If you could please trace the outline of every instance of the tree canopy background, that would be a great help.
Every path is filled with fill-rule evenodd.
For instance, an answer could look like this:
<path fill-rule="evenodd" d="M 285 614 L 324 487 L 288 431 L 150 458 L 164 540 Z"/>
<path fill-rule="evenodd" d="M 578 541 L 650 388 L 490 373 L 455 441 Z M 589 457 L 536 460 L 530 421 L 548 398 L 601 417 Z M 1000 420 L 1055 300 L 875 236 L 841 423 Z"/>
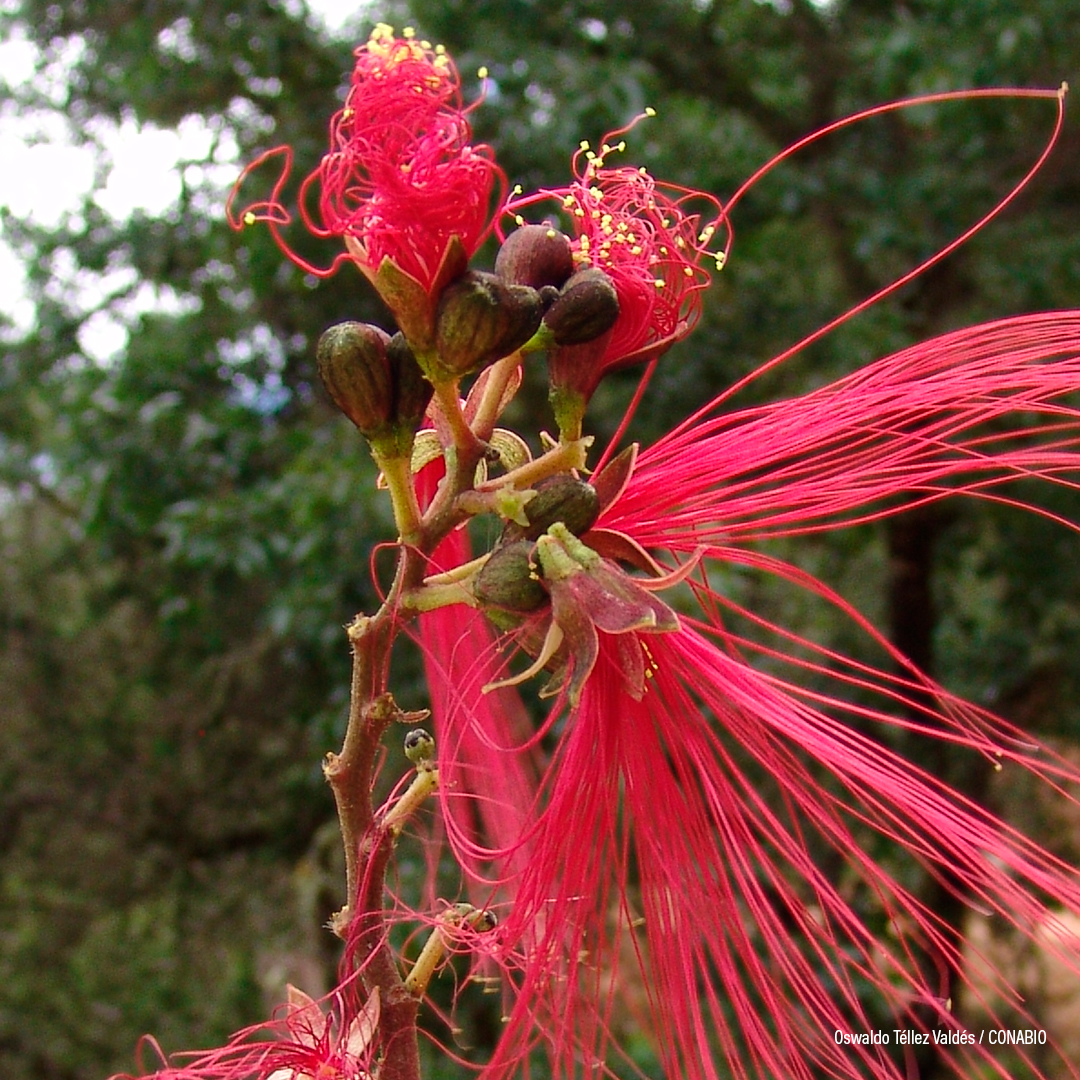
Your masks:
<path fill-rule="evenodd" d="M 9 1079 L 83 1080 L 130 1066 L 136 1038 L 150 1030 L 169 1051 L 209 1044 L 264 1016 L 288 979 L 315 993 L 326 989 L 336 945 L 321 925 L 341 899 L 332 803 L 318 767 L 342 729 L 349 662 L 342 624 L 374 602 L 368 558 L 392 526 L 361 439 L 328 404 L 314 376 L 314 342 L 326 325 L 346 318 L 386 322 L 376 300 L 351 267 L 319 284 L 285 261 L 263 229 L 236 235 L 225 226 L 222 178 L 272 144 L 291 143 L 302 170 L 317 163 L 358 42 L 378 18 L 447 44 L 473 96 L 481 63 L 491 70 L 487 101 L 474 115 L 477 138 L 492 143 L 512 183 L 565 184 L 571 152 L 652 105 L 660 116 L 633 129 L 627 156 L 660 178 L 725 196 L 775 151 L 830 120 L 875 103 L 920 92 L 982 86 L 1079 84 L 1080 28 L 1067 0 L 880 3 L 730 0 L 535 3 L 530 0 L 429 0 L 364 7 L 338 36 L 325 32 L 293 2 L 20 0 L 0 15 L 4 33 L 24 32 L 39 46 L 41 70 L 63 79 L 60 97 L 40 80 L 3 90 L 5 111 L 62 113 L 75 140 L 92 144 L 121 121 L 169 128 L 198 116 L 213 137 L 206 160 L 184 163 L 182 197 L 164 217 L 113 218 L 92 199 L 52 231 L 4 214 L 4 235 L 26 260 L 37 319 L 29 336 L 0 325 L 0 1072 Z M 1051 103 L 991 100 L 929 107 L 877 119 L 816 144 L 765 179 L 737 209 L 734 256 L 709 293 L 703 325 L 662 361 L 632 436 L 646 440 L 736 379 L 943 246 L 993 204 L 1036 158 L 1053 121 Z M 832 583 L 944 683 L 1067 748 L 1080 733 L 1080 566 L 1076 537 L 1044 519 L 968 503 L 794 545 L 784 553 Z M 1016 205 L 962 251 L 755 386 L 739 400 L 793 394 L 930 334 L 1005 314 L 1080 304 L 1080 124 L 1074 107 L 1054 157 Z M 1076 831 L 1022 793 L 959 774 L 944 755 L 925 763 L 1075 857 Z M 834 617 L 748 576 L 729 585 L 797 631 L 857 650 Z M 105 362 L 86 355 L 86 327 L 104 310 L 127 325 L 127 345 Z M 631 371 L 606 383 L 594 402 L 593 429 L 613 431 L 635 382 Z M 1061 491 L 1028 493 L 1055 512 L 1080 521 L 1079 500 Z M 297 231 L 296 247 L 325 265 L 334 251 Z M 525 405 L 544 409 L 543 372 L 531 372 Z M 962 913 L 928 881 L 923 894 L 955 922 Z M 160 304 L 132 316 L 131 297 L 149 286 Z"/>

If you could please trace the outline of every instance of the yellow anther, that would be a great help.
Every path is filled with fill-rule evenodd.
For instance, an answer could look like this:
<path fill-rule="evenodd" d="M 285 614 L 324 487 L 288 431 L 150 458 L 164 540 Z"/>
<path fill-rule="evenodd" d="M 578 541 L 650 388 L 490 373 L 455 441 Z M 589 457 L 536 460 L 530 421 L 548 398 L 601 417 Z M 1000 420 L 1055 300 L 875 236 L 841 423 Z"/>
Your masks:
<path fill-rule="evenodd" d="M 432 46 L 429 40 L 421 40 L 420 45 L 424 50 L 431 50 Z"/>
<path fill-rule="evenodd" d="M 478 70 L 477 74 L 480 79 L 486 79 L 489 73 L 489 69 L 485 66 L 481 66 Z"/>
<path fill-rule="evenodd" d="M 585 210 L 579 206 L 574 211 L 575 216 L 581 217 L 585 217 Z"/>
<path fill-rule="evenodd" d="M 656 117 L 656 110 L 651 107 L 647 107 L 644 111 L 646 117 Z"/>
<path fill-rule="evenodd" d="M 588 140 L 581 140 L 579 144 L 579 149 L 583 151 L 589 151 L 590 145 Z"/>
<path fill-rule="evenodd" d="M 726 263 L 726 254 L 723 252 L 719 252 L 714 255 L 715 261 L 716 270 L 722 270 Z"/>
<path fill-rule="evenodd" d="M 441 44 L 437 44 L 434 49 L 435 53 L 440 56 L 446 55 L 446 50 L 445 46 Z"/>
<path fill-rule="evenodd" d="M 589 190 L 590 195 L 594 198 L 598 200 L 602 200 L 604 195 L 603 190 L 596 186 L 592 186 Z"/>
<path fill-rule="evenodd" d="M 403 28 L 402 34 L 405 39 L 410 39 L 414 38 L 416 33 L 415 28 L 407 26 Z"/>
<path fill-rule="evenodd" d="M 523 193 L 523 188 L 521 184 L 514 184 L 512 191 L 512 195 L 519 195 Z"/>
<path fill-rule="evenodd" d="M 562 201 L 564 208 L 569 209 L 573 207 L 576 203 L 576 197 L 569 194 L 564 197 Z"/>
<path fill-rule="evenodd" d="M 658 289 L 664 289 L 666 286 L 666 282 L 662 279 L 658 278 L 654 280 L 654 286 Z"/>
<path fill-rule="evenodd" d="M 642 254 L 643 249 L 640 245 L 635 245 L 630 248 L 632 254 L 636 256 Z"/>
<path fill-rule="evenodd" d="M 514 217 L 515 223 L 519 226 L 525 225 L 525 220 L 522 215 L 519 214 Z"/>
<path fill-rule="evenodd" d="M 685 276 L 689 277 L 693 277 L 693 270 L 690 266 L 683 267 L 683 272 Z"/>
<path fill-rule="evenodd" d="M 587 150 L 585 154 L 587 162 L 591 162 L 595 161 L 596 157 L 595 153 L 591 150 Z"/>
<path fill-rule="evenodd" d="M 253 212 L 249 210 L 243 214 L 243 224 L 247 226 L 255 225 L 257 218 Z"/>
<path fill-rule="evenodd" d="M 618 152 L 624 152 L 626 149 L 626 144 L 625 140 L 620 140 L 620 141 L 615 148 Z"/>

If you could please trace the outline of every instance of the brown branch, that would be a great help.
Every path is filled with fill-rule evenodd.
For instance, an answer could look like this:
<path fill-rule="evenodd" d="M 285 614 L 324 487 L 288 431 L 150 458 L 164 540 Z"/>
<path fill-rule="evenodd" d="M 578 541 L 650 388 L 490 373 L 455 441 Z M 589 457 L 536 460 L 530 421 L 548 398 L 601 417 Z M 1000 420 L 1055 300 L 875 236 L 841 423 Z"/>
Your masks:
<path fill-rule="evenodd" d="M 381 1003 L 379 1035 L 383 1053 L 380 1075 L 384 1080 L 420 1080 L 420 1065 L 417 1033 L 418 997 L 406 986 L 390 943 L 385 909 L 386 873 L 400 830 L 400 821 L 392 816 L 377 821 L 372 792 L 382 737 L 394 721 L 411 719 L 399 710 L 387 687 L 391 651 L 401 619 L 415 613 L 402 611 L 402 596 L 421 585 L 427 566 L 427 555 L 465 516 L 455 505 L 458 496 L 471 486 L 483 444 L 473 436 L 473 445 L 459 445 L 443 484 L 409 543 L 401 543 L 395 579 L 381 608 L 374 616 L 357 615 L 347 631 L 354 655 L 349 718 L 340 754 L 328 753 L 323 770 L 335 798 L 345 855 L 347 904 L 330 920 L 333 931 L 347 941 L 352 963 L 369 994 L 377 988 Z"/>

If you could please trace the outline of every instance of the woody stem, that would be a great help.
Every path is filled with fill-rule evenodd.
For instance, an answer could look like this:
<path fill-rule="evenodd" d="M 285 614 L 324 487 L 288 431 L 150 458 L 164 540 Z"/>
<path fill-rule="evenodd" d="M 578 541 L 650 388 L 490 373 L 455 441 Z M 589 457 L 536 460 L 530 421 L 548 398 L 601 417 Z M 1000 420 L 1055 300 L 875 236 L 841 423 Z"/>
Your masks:
<path fill-rule="evenodd" d="M 414 587 L 422 581 L 424 561 L 415 548 L 404 546 L 400 550 L 397 573 L 385 603 L 374 617 L 358 616 L 347 630 L 353 653 L 353 671 L 349 720 L 340 754 L 328 754 L 323 769 L 334 795 L 340 822 L 346 863 L 347 903 L 332 919 L 332 929 L 348 942 L 352 960 L 369 992 L 378 988 L 381 1004 L 379 1031 L 384 1050 L 381 1080 L 421 1080 L 416 1026 L 418 1001 L 406 988 L 390 943 L 385 918 L 385 876 L 399 830 L 376 820 L 372 792 L 381 739 L 387 729 L 401 714 L 386 688 L 390 654 L 399 618 L 400 597 L 407 585 Z"/>

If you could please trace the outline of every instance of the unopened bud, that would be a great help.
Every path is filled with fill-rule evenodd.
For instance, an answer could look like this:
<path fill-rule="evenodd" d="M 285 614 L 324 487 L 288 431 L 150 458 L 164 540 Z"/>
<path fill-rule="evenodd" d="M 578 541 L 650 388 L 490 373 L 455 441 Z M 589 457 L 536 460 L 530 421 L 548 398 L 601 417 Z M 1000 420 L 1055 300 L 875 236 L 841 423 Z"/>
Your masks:
<path fill-rule="evenodd" d="M 495 273 L 506 282 L 529 286 L 538 289 L 548 286 L 559 288 L 572 275 L 574 267 L 570 241 L 566 235 L 547 225 L 533 224 L 521 226 L 509 235 L 498 252 L 495 263 Z"/>
<path fill-rule="evenodd" d="M 477 576 L 473 589 L 475 596 L 482 606 L 490 606 L 511 612 L 526 613 L 537 610 L 548 600 L 548 594 L 538 579 L 530 560 L 533 545 L 529 541 L 522 540 L 497 547 L 491 554 Z"/>
<path fill-rule="evenodd" d="M 619 314 L 619 301 L 613 282 L 605 272 L 594 266 L 577 271 L 565 282 L 558 297 L 547 310 L 544 316 L 544 324 L 552 333 L 555 343 L 560 346 L 581 344 L 597 339 L 613 326 Z"/>
<path fill-rule="evenodd" d="M 419 768 L 431 762 L 435 753 L 435 742 L 433 738 L 425 729 L 417 728 L 408 732 L 404 739 L 404 752 L 409 761 Z"/>
<path fill-rule="evenodd" d="M 532 337 L 538 328 L 542 315 L 540 299 L 536 291 L 530 287 L 505 283 L 494 275 L 479 271 L 469 271 L 446 288 L 440 297 L 436 317 L 436 347 L 439 364 L 452 375 L 461 375 L 484 366 L 512 353 Z"/>
<path fill-rule="evenodd" d="M 433 386 L 424 376 L 418 363 L 403 334 L 398 332 L 391 338 L 387 348 L 387 357 L 394 387 L 393 420 L 407 431 L 415 431 L 422 419 L 433 394 Z"/>
<path fill-rule="evenodd" d="M 568 473 L 560 473 L 546 478 L 535 485 L 536 495 L 525 504 L 524 511 L 529 523 L 525 528 L 509 522 L 504 533 L 504 539 L 535 541 L 555 523 L 560 521 L 574 535 L 579 536 L 588 531 L 598 518 L 600 510 L 599 495 L 594 487 Z"/>
<path fill-rule="evenodd" d="M 363 323 L 345 322 L 331 327 L 321 336 L 316 351 L 319 374 L 331 397 L 340 410 L 368 437 L 379 433 L 391 418 L 394 394 L 390 365 L 387 358 L 388 335 L 378 327 Z"/>

